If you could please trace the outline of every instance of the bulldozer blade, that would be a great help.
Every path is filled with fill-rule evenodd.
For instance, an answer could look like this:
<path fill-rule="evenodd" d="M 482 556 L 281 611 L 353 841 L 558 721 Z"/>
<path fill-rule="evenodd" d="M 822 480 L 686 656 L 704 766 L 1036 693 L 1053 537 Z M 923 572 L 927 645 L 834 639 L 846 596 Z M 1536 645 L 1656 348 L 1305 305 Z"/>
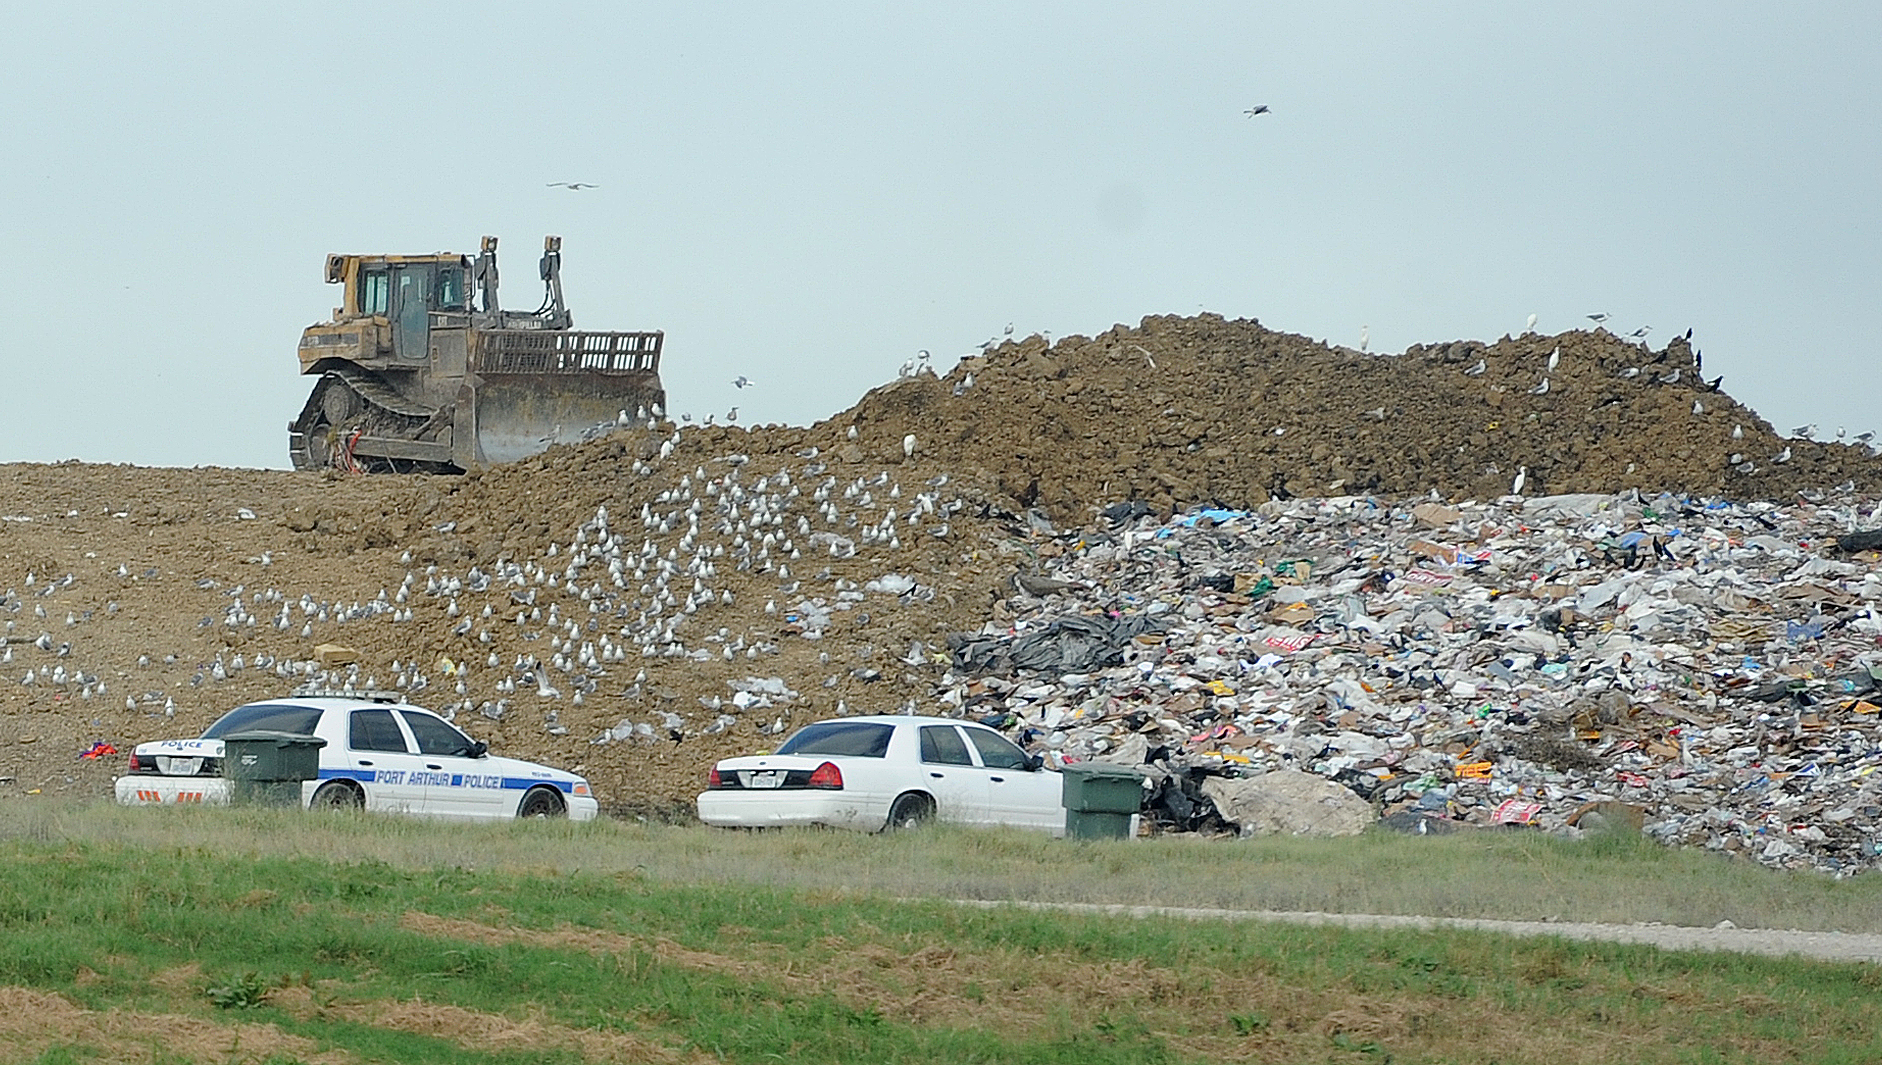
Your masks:
<path fill-rule="evenodd" d="M 624 410 L 630 419 L 664 404 L 665 396 L 657 377 L 651 374 L 618 376 L 577 376 L 565 374 L 492 374 L 471 389 L 470 406 L 475 429 L 475 454 L 464 457 L 478 465 L 506 463 L 538 454 L 554 445 L 578 442 L 614 425 Z M 465 404 L 459 400 L 460 426 Z"/>

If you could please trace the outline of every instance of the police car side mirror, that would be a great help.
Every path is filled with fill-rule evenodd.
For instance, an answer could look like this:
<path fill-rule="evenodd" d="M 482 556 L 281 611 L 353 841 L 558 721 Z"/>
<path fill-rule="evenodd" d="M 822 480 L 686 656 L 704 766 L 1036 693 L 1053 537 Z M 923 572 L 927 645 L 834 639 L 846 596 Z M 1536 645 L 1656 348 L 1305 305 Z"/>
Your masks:
<path fill-rule="evenodd" d="M 1036 772 L 1042 769 L 1044 765 L 1044 761 L 1043 756 L 1035 754 L 1027 757 L 1026 771 L 1031 772 Z"/>
<path fill-rule="evenodd" d="M 469 756 L 475 758 L 482 758 L 487 754 L 489 749 L 487 743 L 483 741 L 474 741 L 469 752 Z"/>

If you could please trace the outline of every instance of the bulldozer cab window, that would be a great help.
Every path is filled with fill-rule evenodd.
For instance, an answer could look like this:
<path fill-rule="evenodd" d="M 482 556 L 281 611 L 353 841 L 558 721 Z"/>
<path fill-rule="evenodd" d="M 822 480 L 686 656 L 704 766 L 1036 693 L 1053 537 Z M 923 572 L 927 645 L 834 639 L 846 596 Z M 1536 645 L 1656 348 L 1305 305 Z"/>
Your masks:
<path fill-rule="evenodd" d="M 465 310 L 464 271 L 457 267 L 443 267 L 438 271 L 436 309 L 441 310 Z"/>
<path fill-rule="evenodd" d="M 382 316 L 387 314 L 389 303 L 389 279 L 388 274 L 384 269 L 364 272 L 361 276 L 359 298 L 359 310 L 361 314 Z"/>

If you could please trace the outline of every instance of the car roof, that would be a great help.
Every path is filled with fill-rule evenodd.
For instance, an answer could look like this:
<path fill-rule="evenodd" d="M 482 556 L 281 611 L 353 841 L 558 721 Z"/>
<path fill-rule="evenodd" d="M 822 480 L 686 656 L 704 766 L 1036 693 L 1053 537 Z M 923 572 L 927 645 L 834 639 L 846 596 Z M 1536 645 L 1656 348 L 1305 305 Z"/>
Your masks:
<path fill-rule="evenodd" d="M 433 713 L 426 708 L 403 702 L 397 703 L 348 697 L 326 696 L 298 696 L 289 695 L 252 701 L 242 706 L 269 705 L 286 705 L 303 706 L 323 710 L 384 709 L 420 710 L 429 713 Z"/>
<path fill-rule="evenodd" d="M 959 719 L 930 716 L 894 714 L 879 714 L 877 715 L 861 715 L 820 720 L 811 724 L 821 724 L 841 722 L 846 723 L 852 722 L 894 724 L 901 723 L 978 725 L 978 722 Z"/>

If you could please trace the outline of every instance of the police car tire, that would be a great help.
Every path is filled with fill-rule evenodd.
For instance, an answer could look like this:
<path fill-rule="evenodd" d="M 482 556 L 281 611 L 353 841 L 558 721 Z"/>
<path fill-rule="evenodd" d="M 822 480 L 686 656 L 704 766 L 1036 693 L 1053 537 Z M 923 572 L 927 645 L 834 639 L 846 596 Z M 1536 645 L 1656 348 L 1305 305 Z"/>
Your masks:
<path fill-rule="evenodd" d="M 335 781 L 330 781 L 320 786 L 313 795 L 310 802 L 310 808 L 315 809 L 340 810 L 357 810 L 363 808 L 363 797 L 357 789 L 347 784 Z"/>
<path fill-rule="evenodd" d="M 543 788 L 536 788 L 526 793 L 519 806 L 517 818 L 558 818 L 566 815 L 566 806 L 554 792 Z"/>
<path fill-rule="evenodd" d="M 885 827 L 889 831 L 905 830 L 918 827 L 929 822 L 934 816 L 934 804 L 928 796 L 918 793 L 910 792 L 899 796 L 892 805 Z"/>

